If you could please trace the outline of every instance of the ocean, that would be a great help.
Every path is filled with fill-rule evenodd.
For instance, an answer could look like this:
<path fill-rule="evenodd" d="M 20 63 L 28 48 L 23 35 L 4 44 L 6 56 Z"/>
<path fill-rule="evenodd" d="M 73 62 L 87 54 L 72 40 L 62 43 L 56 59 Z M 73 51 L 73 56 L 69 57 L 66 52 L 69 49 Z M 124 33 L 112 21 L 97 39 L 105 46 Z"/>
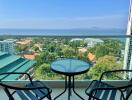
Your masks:
<path fill-rule="evenodd" d="M 95 35 L 97 36 L 102 35 L 106 35 L 104 36 L 109 35 L 114 35 L 118 36 L 127 34 L 126 33 L 126 30 L 120 29 L 100 29 L 96 28 L 98 29 L 0 29 L 0 35 L 35 35 L 50 36 L 95 36 Z"/>

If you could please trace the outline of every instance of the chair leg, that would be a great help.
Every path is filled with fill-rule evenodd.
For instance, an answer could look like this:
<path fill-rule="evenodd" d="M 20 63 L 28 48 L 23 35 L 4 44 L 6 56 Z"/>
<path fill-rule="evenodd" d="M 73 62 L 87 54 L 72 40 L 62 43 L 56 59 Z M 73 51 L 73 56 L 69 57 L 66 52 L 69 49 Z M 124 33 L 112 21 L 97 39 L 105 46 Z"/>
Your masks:
<path fill-rule="evenodd" d="M 48 99 L 51 100 L 52 100 L 51 95 L 48 95 Z"/>
<path fill-rule="evenodd" d="M 88 100 L 91 100 L 91 98 L 90 96 Z"/>
<path fill-rule="evenodd" d="M 7 88 L 4 89 L 9 98 L 9 100 L 14 100 L 14 99 Z"/>

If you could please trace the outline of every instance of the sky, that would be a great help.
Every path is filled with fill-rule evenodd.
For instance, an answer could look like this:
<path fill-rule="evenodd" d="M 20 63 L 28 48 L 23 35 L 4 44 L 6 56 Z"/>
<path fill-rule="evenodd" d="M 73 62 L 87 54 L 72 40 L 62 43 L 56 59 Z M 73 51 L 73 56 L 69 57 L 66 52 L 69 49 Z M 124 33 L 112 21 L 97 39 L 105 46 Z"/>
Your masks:
<path fill-rule="evenodd" d="M 107 28 L 115 28 L 124 29 L 128 26 L 127 25 L 129 10 L 129 0 L 0 0 L 0 28 L 27 28 L 46 29 L 63 29 L 82 28 L 96 28 L 94 27 L 106 29 Z"/>

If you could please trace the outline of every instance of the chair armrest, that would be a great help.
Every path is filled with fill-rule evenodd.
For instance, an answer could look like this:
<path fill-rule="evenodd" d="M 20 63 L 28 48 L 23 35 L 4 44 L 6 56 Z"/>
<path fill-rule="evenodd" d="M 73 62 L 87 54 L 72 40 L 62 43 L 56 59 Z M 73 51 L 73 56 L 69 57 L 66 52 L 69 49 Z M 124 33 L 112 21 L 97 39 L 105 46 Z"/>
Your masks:
<path fill-rule="evenodd" d="M 132 70 L 128 70 L 123 69 L 119 70 L 106 71 L 102 73 L 99 80 L 101 81 L 104 75 L 110 73 L 123 72 L 132 72 Z"/>
<path fill-rule="evenodd" d="M 98 80 L 93 80 L 86 89 L 85 92 L 88 96 L 91 90 L 95 88 L 99 88 L 101 84 L 102 85 L 106 85 L 110 87 L 114 87 L 111 85 Z M 90 91 L 88 91 L 89 89 Z M 95 86 L 92 86 L 93 85 Z"/>
<path fill-rule="evenodd" d="M 0 85 L 4 86 L 3 87 L 12 89 L 17 90 L 31 90 L 40 89 L 44 89 L 44 88 L 48 90 L 49 90 L 49 88 L 45 86 L 36 86 L 32 85 L 35 87 L 17 87 L 8 85 L 1 83 L 0 84 Z"/>
<path fill-rule="evenodd" d="M 20 72 L 8 72 L 6 73 L 0 73 L 0 75 L 5 75 L 18 74 L 23 74 L 27 75 L 32 85 L 32 82 L 33 84 L 32 79 L 28 73 Z M 3 79 L 0 79 L 1 82 Z"/>

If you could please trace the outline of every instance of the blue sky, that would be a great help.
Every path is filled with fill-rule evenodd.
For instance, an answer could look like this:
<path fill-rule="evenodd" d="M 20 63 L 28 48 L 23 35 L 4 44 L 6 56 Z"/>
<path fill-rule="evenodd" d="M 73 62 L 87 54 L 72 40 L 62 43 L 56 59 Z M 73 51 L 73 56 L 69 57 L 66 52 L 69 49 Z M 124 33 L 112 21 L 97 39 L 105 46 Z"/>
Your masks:
<path fill-rule="evenodd" d="M 104 28 L 126 28 L 129 10 L 129 0 L 0 0 L 0 28 L 29 28 L 58 29 L 80 28 L 91 28 L 95 27 Z"/>

